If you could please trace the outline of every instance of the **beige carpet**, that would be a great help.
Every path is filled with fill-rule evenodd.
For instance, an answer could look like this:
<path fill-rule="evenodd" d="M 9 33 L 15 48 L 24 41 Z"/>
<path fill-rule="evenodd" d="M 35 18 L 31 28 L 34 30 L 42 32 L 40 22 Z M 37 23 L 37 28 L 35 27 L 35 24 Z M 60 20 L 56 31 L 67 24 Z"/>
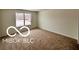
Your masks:
<path fill-rule="evenodd" d="M 66 37 L 53 33 L 39 29 L 35 29 L 31 30 L 31 35 L 26 38 L 22 38 L 19 34 L 16 34 L 18 35 L 13 38 L 7 37 L 8 38 L 3 37 L 3 39 L 7 39 L 7 41 L 15 41 L 20 40 L 16 43 L 12 42 L 12 43 L 7 42 L 2 40 L 0 40 L 0 49 L 5 50 L 72 50 L 77 49 L 77 41 L 74 39 L 73 39 Z M 29 42 L 29 43 L 24 41 L 24 40 L 28 40 L 26 39 L 30 39 L 33 41 Z M 22 33 L 25 34 L 26 34 L 26 32 Z"/>

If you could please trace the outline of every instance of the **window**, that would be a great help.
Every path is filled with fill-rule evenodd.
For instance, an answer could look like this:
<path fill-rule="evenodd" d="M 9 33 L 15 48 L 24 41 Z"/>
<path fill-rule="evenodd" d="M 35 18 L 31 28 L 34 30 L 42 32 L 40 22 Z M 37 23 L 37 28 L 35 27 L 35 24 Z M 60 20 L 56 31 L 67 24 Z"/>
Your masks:
<path fill-rule="evenodd" d="M 26 14 L 25 12 L 25 25 L 31 25 L 31 14 Z"/>
<path fill-rule="evenodd" d="M 26 25 L 31 25 L 31 14 L 23 13 L 16 13 L 16 27 L 18 27 Z"/>

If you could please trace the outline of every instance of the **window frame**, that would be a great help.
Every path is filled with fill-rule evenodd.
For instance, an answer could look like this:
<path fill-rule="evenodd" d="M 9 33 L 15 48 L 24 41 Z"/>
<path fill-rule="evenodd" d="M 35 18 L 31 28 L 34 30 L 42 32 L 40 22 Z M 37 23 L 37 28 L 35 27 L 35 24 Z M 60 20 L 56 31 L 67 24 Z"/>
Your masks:
<path fill-rule="evenodd" d="M 16 27 L 28 26 L 28 25 L 25 24 L 25 14 L 30 14 L 30 23 L 32 21 L 32 14 L 31 13 L 21 12 L 15 12 L 18 13 L 23 13 L 23 21 L 24 19 L 23 24 L 22 26 L 17 26 L 17 22 L 16 24 Z M 17 21 L 17 19 L 15 20 Z M 32 24 L 28 24 L 30 25 Z"/>

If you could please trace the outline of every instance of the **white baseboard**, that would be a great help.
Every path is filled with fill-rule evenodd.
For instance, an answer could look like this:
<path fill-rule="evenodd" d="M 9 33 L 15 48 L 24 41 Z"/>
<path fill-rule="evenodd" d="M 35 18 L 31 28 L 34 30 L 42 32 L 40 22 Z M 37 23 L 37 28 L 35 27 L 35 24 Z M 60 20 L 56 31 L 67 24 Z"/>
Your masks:
<path fill-rule="evenodd" d="M 47 30 L 48 29 L 39 28 L 41 29 L 54 33 L 67 37 L 78 40 L 79 39 L 72 36 L 65 34 L 59 32 Z"/>

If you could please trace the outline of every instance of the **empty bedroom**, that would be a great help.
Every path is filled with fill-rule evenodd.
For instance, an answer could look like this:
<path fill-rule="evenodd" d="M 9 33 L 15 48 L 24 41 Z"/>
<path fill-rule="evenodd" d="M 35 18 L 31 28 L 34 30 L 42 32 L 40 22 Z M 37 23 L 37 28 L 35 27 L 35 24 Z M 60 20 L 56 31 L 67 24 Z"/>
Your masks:
<path fill-rule="evenodd" d="M 78 30 L 78 24 L 79 14 L 79 10 L 77 9 L 0 9 L 0 49 L 3 50 L 78 50 L 79 48 Z"/>

